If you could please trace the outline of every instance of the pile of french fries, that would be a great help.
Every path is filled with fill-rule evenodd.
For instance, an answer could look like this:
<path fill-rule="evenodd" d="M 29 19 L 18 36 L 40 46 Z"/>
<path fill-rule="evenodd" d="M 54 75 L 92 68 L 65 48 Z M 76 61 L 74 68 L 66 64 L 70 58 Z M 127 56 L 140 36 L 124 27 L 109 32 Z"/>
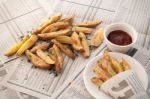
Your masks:
<path fill-rule="evenodd" d="M 102 57 L 93 67 L 93 71 L 96 75 L 96 76 L 91 78 L 92 84 L 93 82 L 96 86 L 100 87 L 104 82 L 108 80 L 112 77 L 122 72 L 130 69 L 130 65 L 129 64 L 126 60 L 122 58 L 122 59 L 123 60 L 119 61 L 111 57 L 110 56 L 108 51 L 104 51 L 104 53 Z"/>
<path fill-rule="evenodd" d="M 103 40 L 103 28 L 98 29 L 94 33 L 89 43 L 86 37 L 86 36 L 91 34 L 96 26 L 97 26 L 103 22 L 100 20 L 91 21 L 85 22 L 73 23 L 73 22 L 75 15 L 72 15 L 68 17 L 64 18 L 62 18 L 62 14 L 58 14 L 53 16 L 52 16 L 45 22 L 40 25 L 27 35 L 23 37 L 21 41 L 18 42 L 7 51 L 3 54 L 6 56 L 11 56 L 15 54 L 18 56 L 21 56 L 25 54 L 29 61 L 36 67 L 43 69 L 50 69 L 54 68 L 55 69 L 57 73 L 61 73 L 61 71 L 63 67 L 64 55 L 65 55 L 71 58 L 71 59 L 75 59 L 75 55 L 74 50 L 75 50 L 81 54 L 84 58 L 88 58 L 90 55 L 90 46 L 98 47 L 102 42 Z"/>

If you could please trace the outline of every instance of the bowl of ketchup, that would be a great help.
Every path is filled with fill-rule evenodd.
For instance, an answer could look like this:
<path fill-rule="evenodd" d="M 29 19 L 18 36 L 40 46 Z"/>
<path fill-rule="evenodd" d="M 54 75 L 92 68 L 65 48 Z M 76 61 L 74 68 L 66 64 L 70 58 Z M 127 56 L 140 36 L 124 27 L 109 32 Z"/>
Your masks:
<path fill-rule="evenodd" d="M 108 48 L 112 51 L 117 52 L 126 53 L 135 43 L 137 39 L 137 33 L 135 29 L 130 25 L 125 23 L 114 23 L 109 25 L 105 28 L 104 33 L 104 39 Z"/>

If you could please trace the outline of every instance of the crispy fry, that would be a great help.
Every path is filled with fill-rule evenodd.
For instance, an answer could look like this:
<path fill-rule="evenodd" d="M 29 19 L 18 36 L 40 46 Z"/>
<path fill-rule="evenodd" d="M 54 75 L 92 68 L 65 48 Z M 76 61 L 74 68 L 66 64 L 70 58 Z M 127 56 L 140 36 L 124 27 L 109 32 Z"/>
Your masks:
<path fill-rule="evenodd" d="M 79 35 L 75 32 L 73 32 L 71 37 L 73 40 L 73 44 L 72 45 L 74 49 L 80 52 L 84 51 L 83 47 L 80 40 Z"/>
<path fill-rule="evenodd" d="M 30 50 L 26 50 L 26 55 L 27 57 L 31 62 L 34 66 L 42 69 L 50 69 L 51 67 L 52 66 L 48 64 L 37 56 L 29 51 Z"/>
<path fill-rule="evenodd" d="M 31 36 L 20 48 L 17 52 L 16 54 L 19 56 L 21 56 L 24 52 L 35 44 L 38 39 L 36 35 L 31 35 Z"/>
<path fill-rule="evenodd" d="M 59 36 L 65 35 L 71 31 L 70 27 L 69 29 L 66 29 L 55 32 L 46 33 L 42 34 L 38 34 L 38 37 L 42 39 L 43 40 L 48 40 L 56 37 Z"/>
<path fill-rule="evenodd" d="M 108 74 L 110 73 L 108 73 L 99 66 L 95 65 L 97 66 L 94 66 L 93 70 L 99 78 L 103 80 L 104 81 L 109 80 L 107 79 L 111 78 L 111 75 Z"/>
<path fill-rule="evenodd" d="M 41 31 L 41 33 L 46 33 L 50 31 L 55 28 L 62 29 L 67 28 L 69 26 L 68 22 L 58 22 L 54 23 L 48 26 Z"/>
<path fill-rule="evenodd" d="M 76 15 L 72 15 L 70 16 L 65 18 L 60 21 L 72 23 L 75 16 Z"/>
<path fill-rule="evenodd" d="M 72 28 L 73 31 L 78 32 L 82 32 L 88 34 L 92 33 L 93 29 L 92 28 L 82 27 L 76 27 L 76 26 Z"/>
<path fill-rule="evenodd" d="M 84 52 L 82 52 L 83 57 L 88 58 L 90 55 L 90 51 L 88 43 L 86 37 L 84 33 L 80 32 L 79 35 L 81 39 L 82 47 L 83 45 Z"/>
<path fill-rule="evenodd" d="M 101 44 L 104 38 L 103 35 L 104 30 L 105 29 L 101 28 L 97 30 L 96 31 L 93 36 L 91 40 L 91 45 L 97 47 Z"/>
<path fill-rule="evenodd" d="M 56 54 L 56 60 L 55 65 L 55 69 L 57 73 L 60 73 L 63 67 L 63 57 L 61 52 L 59 48 L 58 48 L 54 43 L 53 48 Z"/>
<path fill-rule="evenodd" d="M 72 44 L 73 44 L 73 39 L 71 37 L 67 36 L 56 36 L 58 37 L 54 38 L 55 39 L 61 43 Z"/>
<path fill-rule="evenodd" d="M 41 33 L 42 30 L 49 25 L 56 22 L 61 19 L 62 15 L 63 14 L 60 14 L 52 16 L 51 15 L 50 19 L 45 22 L 40 26 L 36 28 L 32 31 L 32 34 L 37 34 Z"/>
<path fill-rule="evenodd" d="M 50 64 L 54 64 L 56 62 L 54 61 L 47 55 L 40 49 L 39 48 L 36 52 L 37 55 L 47 63 Z"/>
<path fill-rule="evenodd" d="M 29 39 L 29 35 L 27 35 L 20 41 L 16 43 L 18 44 L 16 44 L 9 49 L 9 50 L 4 53 L 5 56 L 10 56 L 16 53 L 23 44 Z"/>
<path fill-rule="evenodd" d="M 49 51 L 49 55 L 52 60 L 56 61 L 55 56 L 55 52 L 52 46 L 50 49 L 49 47 L 48 53 Z"/>
<path fill-rule="evenodd" d="M 94 21 L 82 22 L 76 23 L 75 26 L 84 27 L 95 27 L 103 22 L 99 20 L 96 20 Z"/>
<path fill-rule="evenodd" d="M 35 46 L 30 50 L 32 53 L 36 53 L 37 49 L 41 49 L 44 50 L 48 49 L 49 45 L 49 43 L 43 43 L 39 44 Z"/>
<path fill-rule="evenodd" d="M 122 58 L 121 64 L 122 64 L 124 71 L 129 70 L 130 69 L 130 65 L 129 64 L 126 60 Z"/>
<path fill-rule="evenodd" d="M 96 86 L 100 86 L 104 83 L 100 78 L 96 77 L 92 77 L 91 80 L 91 82 L 95 84 Z"/>
<path fill-rule="evenodd" d="M 123 68 L 119 62 L 115 59 L 111 58 L 111 61 L 113 69 L 118 73 L 122 72 L 123 70 Z"/>
<path fill-rule="evenodd" d="M 103 58 L 108 61 L 112 60 L 111 59 L 111 58 L 108 51 L 106 49 L 103 54 Z"/>
<path fill-rule="evenodd" d="M 73 59 L 75 59 L 75 57 L 72 51 L 68 48 L 64 46 L 56 40 L 54 39 L 50 41 L 53 42 L 56 46 L 60 48 L 62 52 L 63 52 L 69 57 Z"/>

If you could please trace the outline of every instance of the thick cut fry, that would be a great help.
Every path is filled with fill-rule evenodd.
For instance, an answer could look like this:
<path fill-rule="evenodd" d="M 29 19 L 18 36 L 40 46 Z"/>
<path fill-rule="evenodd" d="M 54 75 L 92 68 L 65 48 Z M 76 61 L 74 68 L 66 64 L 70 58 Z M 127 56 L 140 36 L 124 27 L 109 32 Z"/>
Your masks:
<path fill-rule="evenodd" d="M 50 41 L 53 42 L 56 46 L 60 48 L 62 52 L 63 52 L 69 57 L 73 59 L 75 59 L 75 57 L 72 51 L 68 48 L 64 46 L 56 40 L 54 39 Z"/>
<path fill-rule="evenodd" d="M 6 56 L 10 56 L 16 53 L 23 44 L 29 39 L 29 35 L 26 35 L 23 39 L 16 44 L 3 54 Z"/>
<path fill-rule="evenodd" d="M 73 40 L 73 44 L 72 45 L 74 49 L 80 52 L 84 51 L 83 47 L 81 43 L 79 35 L 75 32 L 73 32 L 71 37 Z"/>
<path fill-rule="evenodd" d="M 53 48 L 55 52 L 56 56 L 55 69 L 57 73 L 60 73 L 63 67 L 63 57 L 61 52 L 59 48 L 58 48 L 54 43 Z"/>
<path fill-rule="evenodd" d="M 67 35 L 67 32 L 68 34 L 71 30 L 70 27 L 69 29 L 66 29 L 55 32 L 46 33 L 42 34 L 38 34 L 38 37 L 42 39 L 43 40 L 48 40 L 54 38 L 58 36 Z"/>
<path fill-rule="evenodd" d="M 29 51 L 30 50 L 26 50 L 26 55 L 27 57 L 31 62 L 34 66 L 42 69 L 50 69 L 51 67 L 52 66 L 48 64 L 37 56 Z"/>
<path fill-rule="evenodd" d="M 96 31 L 93 36 L 91 40 L 91 45 L 97 47 L 101 44 L 104 38 L 103 36 L 104 32 L 104 30 L 105 29 L 101 28 L 97 30 Z"/>
<path fill-rule="evenodd" d="M 103 58 L 108 61 L 111 61 L 111 58 L 108 51 L 106 49 L 103 54 Z"/>
<path fill-rule="evenodd" d="M 109 80 L 107 79 L 111 78 L 111 75 L 110 75 L 104 70 L 99 66 L 94 66 L 93 70 L 99 78 L 103 80 L 104 81 Z"/>
<path fill-rule="evenodd" d="M 50 64 L 54 64 L 56 62 L 54 61 L 47 55 L 40 49 L 39 48 L 36 52 L 37 55 L 47 63 Z"/>
<path fill-rule="evenodd" d="M 55 39 L 61 43 L 69 44 L 73 44 L 73 39 L 71 37 L 67 36 L 56 36 L 58 37 L 54 38 Z"/>
<path fill-rule="evenodd" d="M 83 47 L 84 50 L 85 51 L 80 53 L 84 56 L 82 57 L 88 58 L 90 55 L 90 51 L 89 47 L 88 42 L 84 33 L 80 32 L 79 35 L 81 39 L 81 43 Z"/>
<path fill-rule="evenodd" d="M 72 15 L 70 16 L 65 18 L 60 21 L 66 22 L 69 22 L 71 24 L 72 23 L 75 16 L 76 15 Z"/>
<path fill-rule="evenodd" d="M 104 83 L 100 78 L 96 77 L 92 77 L 91 80 L 91 82 L 95 84 L 96 86 L 100 86 Z"/>
<path fill-rule="evenodd" d="M 61 19 L 62 15 L 63 14 L 59 14 L 57 15 L 51 16 L 49 20 L 43 23 L 43 24 L 32 31 L 32 34 L 37 34 L 41 33 L 42 30 L 49 25 L 56 22 Z"/>
<path fill-rule="evenodd" d="M 129 64 L 126 60 L 122 58 L 121 64 L 122 64 L 124 71 L 129 70 L 130 69 L 130 65 Z"/>
<path fill-rule="evenodd" d="M 79 33 L 80 32 L 82 32 L 88 34 L 92 33 L 93 29 L 92 28 L 82 27 L 73 27 L 72 30 Z"/>
<path fill-rule="evenodd" d="M 111 57 L 111 61 L 113 69 L 118 73 L 122 72 L 123 70 L 123 68 L 120 63 L 116 60 L 112 58 Z"/>
<path fill-rule="evenodd" d="M 52 48 L 48 48 L 50 49 L 48 50 L 50 58 L 55 61 L 56 64 L 55 52 L 53 47 L 50 47 Z"/>
<path fill-rule="evenodd" d="M 21 56 L 24 52 L 35 44 L 38 39 L 36 35 L 31 35 L 31 36 L 20 48 L 17 52 L 16 54 L 19 56 Z"/>
<path fill-rule="evenodd" d="M 84 22 L 76 23 L 75 26 L 84 27 L 95 27 L 100 24 L 101 24 L 102 21 L 98 20 L 94 20 L 96 21 L 92 21 Z"/>
<path fill-rule="evenodd" d="M 114 69 L 112 68 L 111 64 L 112 63 L 104 59 L 102 59 L 100 60 L 101 64 L 100 62 L 102 68 L 106 71 L 112 76 L 116 75 L 116 73 Z"/>
<path fill-rule="evenodd" d="M 41 33 L 46 33 L 50 31 L 55 28 L 62 29 L 67 28 L 69 26 L 68 22 L 58 22 L 54 23 L 50 25 L 43 29 Z"/>
<path fill-rule="evenodd" d="M 48 49 L 49 45 L 49 43 L 43 43 L 39 44 L 31 49 L 30 51 L 33 53 L 37 53 L 35 52 L 39 49 L 45 50 Z"/>

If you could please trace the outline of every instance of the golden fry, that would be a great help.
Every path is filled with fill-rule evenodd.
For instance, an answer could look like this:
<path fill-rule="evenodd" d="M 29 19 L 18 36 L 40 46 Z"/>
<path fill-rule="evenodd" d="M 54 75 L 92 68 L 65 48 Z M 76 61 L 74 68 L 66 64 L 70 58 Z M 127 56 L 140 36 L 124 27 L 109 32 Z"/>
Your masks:
<path fill-rule="evenodd" d="M 81 43 L 79 35 L 75 32 L 73 32 L 71 37 L 73 40 L 73 44 L 72 45 L 74 49 L 81 52 L 84 51 L 83 47 Z"/>
<path fill-rule="evenodd" d="M 69 26 L 68 22 L 57 22 L 55 23 L 54 23 L 50 25 L 43 29 L 41 33 L 47 33 L 53 29 L 55 28 L 59 29 L 63 29 L 68 27 Z"/>
<path fill-rule="evenodd" d="M 70 27 L 69 29 L 66 29 L 55 32 L 46 33 L 42 34 L 38 34 L 38 37 L 42 39 L 43 40 L 48 40 L 54 38 L 58 36 L 66 35 L 71 31 Z"/>
<path fill-rule="evenodd" d="M 121 64 L 115 59 L 111 58 L 111 60 L 112 66 L 117 73 L 119 73 L 123 71 L 123 68 Z"/>
<path fill-rule="evenodd" d="M 103 33 L 104 35 L 104 30 L 105 29 L 101 28 L 97 30 L 96 31 L 93 36 L 91 40 L 91 45 L 97 47 L 101 44 L 104 38 Z"/>
<path fill-rule="evenodd" d="M 16 43 L 18 44 L 16 44 L 9 49 L 9 50 L 4 53 L 5 56 L 10 56 L 16 53 L 23 44 L 29 39 L 29 35 L 27 35 L 20 41 Z"/>
<path fill-rule="evenodd" d="M 96 21 L 92 21 L 84 22 L 76 23 L 75 26 L 84 27 L 95 27 L 103 22 L 99 20 L 94 20 Z"/>
<path fill-rule="evenodd" d="M 58 37 L 54 38 L 55 39 L 61 43 L 69 44 L 73 44 L 73 39 L 71 37 L 67 36 L 56 36 Z"/>
<path fill-rule="evenodd" d="M 103 58 L 108 61 L 111 61 L 111 58 L 108 51 L 106 49 L 103 54 Z"/>
<path fill-rule="evenodd" d="M 96 77 L 92 77 L 91 80 L 91 82 L 95 84 L 96 86 L 100 86 L 104 83 L 100 78 Z"/>
<path fill-rule="evenodd" d="M 82 32 L 88 34 L 92 33 L 93 29 L 92 28 L 82 27 L 73 27 L 72 30 L 79 33 L 80 32 Z"/>
<path fill-rule="evenodd" d="M 122 63 L 121 61 L 124 71 L 131 69 L 129 64 L 126 60 L 122 58 Z"/>
<path fill-rule="evenodd" d="M 54 64 L 56 62 L 54 61 L 47 55 L 40 49 L 39 48 L 36 52 L 37 55 L 47 63 L 50 64 Z"/>
<path fill-rule="evenodd" d="M 82 55 L 86 58 L 88 58 L 90 55 L 90 51 L 88 43 L 86 37 L 84 33 L 80 32 L 79 35 L 81 39 L 82 47 L 83 45 L 84 52 L 82 52 Z"/>
<path fill-rule="evenodd" d="M 21 56 L 24 52 L 35 44 L 38 39 L 36 35 L 31 35 L 31 36 L 19 49 L 16 54 L 19 56 Z"/>
<path fill-rule="evenodd" d="M 60 21 L 72 23 L 75 16 L 76 15 L 72 15 L 70 16 L 65 18 Z"/>
<path fill-rule="evenodd" d="M 40 44 L 39 44 L 33 47 L 30 51 L 33 53 L 34 53 L 38 50 L 36 49 L 40 49 L 44 50 L 48 49 L 49 45 L 49 43 L 42 43 Z"/>
<path fill-rule="evenodd" d="M 37 56 L 29 51 L 30 50 L 26 50 L 26 55 L 27 57 L 31 62 L 34 66 L 42 69 L 50 69 L 51 67 L 52 66 L 48 64 Z"/>
<path fill-rule="evenodd" d="M 62 15 L 63 14 L 60 14 L 52 16 L 51 15 L 50 19 L 45 22 L 40 26 L 36 28 L 32 31 L 32 34 L 37 34 L 41 33 L 42 30 L 49 25 L 56 22 L 61 19 Z"/>
<path fill-rule="evenodd" d="M 56 40 L 54 39 L 50 41 L 53 42 L 56 46 L 60 48 L 62 52 L 63 52 L 69 57 L 73 59 L 75 59 L 74 53 L 68 48 L 64 46 Z"/>

